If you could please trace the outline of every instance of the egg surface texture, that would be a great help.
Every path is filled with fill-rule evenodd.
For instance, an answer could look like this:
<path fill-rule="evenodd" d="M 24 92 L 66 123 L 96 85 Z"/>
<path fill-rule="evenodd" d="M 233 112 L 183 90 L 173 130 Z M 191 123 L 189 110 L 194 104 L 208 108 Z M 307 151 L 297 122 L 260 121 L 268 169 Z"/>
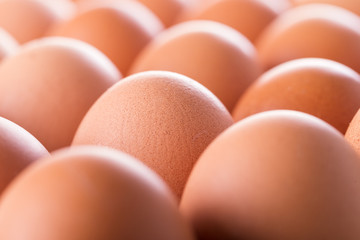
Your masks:
<path fill-rule="evenodd" d="M 71 39 L 59 38 L 45 38 L 30 42 L 22 47 L 16 54 L 5 59 L 0 66 L 0 115 L 20 125 L 32 134 L 50 151 L 70 145 L 78 125 L 88 109 L 103 92 L 113 84 L 120 79 L 120 74 L 112 63 L 99 51 L 86 43 Z"/>
<path fill-rule="evenodd" d="M 90 109 L 79 126 L 73 141 L 73 145 L 103 145 L 118 149 L 134 156 L 145 163 L 162 177 L 176 194 L 180 197 L 190 171 L 201 153 L 214 138 L 233 123 L 231 116 L 224 106 L 212 93 L 192 79 L 176 73 L 161 71 L 149 71 L 129 76 L 116 84 L 102 95 Z"/>
<path fill-rule="evenodd" d="M 6 187 L 20 172 L 38 159 L 42 157 L 47 156 L 49 153 L 41 143 L 27 131 L 16 124 L 4 118 L 0 117 L 0 195 Z"/>
<path fill-rule="evenodd" d="M 5 240 L 25 239 L 30 240 L 81 240 L 85 239 L 100 240 L 112 240 L 125 239 L 134 240 L 151 239 L 166 240 L 170 239 L 179 240 L 189 240 L 193 239 L 189 228 L 180 216 L 175 199 L 169 190 L 159 177 L 137 160 L 130 156 L 114 150 L 97 147 L 86 147 L 82 148 L 66 149 L 57 152 L 33 165 L 17 178 L 6 192 L 0 203 L 0 239 Z"/>
<path fill-rule="evenodd" d="M 257 53 L 253 45 L 241 34 L 230 27 L 220 23 L 212 21 L 200 20 L 195 20 L 178 24 L 166 30 L 157 36 L 139 55 L 135 61 L 130 71 L 131 73 L 149 70 L 164 70 L 176 72 L 187 76 L 199 82 L 211 91 L 222 101 L 229 111 L 231 111 L 237 100 L 248 86 L 256 79 L 261 72 L 257 57 Z"/>
<path fill-rule="evenodd" d="M 345 134 L 345 138 L 353 147 L 360 155 L 360 109 L 359 109 L 352 119 L 348 128 Z"/>
<path fill-rule="evenodd" d="M 231 240 L 236 239 L 253 240 L 317 240 L 321 239 L 332 240 L 356 240 L 360 238 L 359 220 L 360 206 L 360 160 L 356 153 L 344 139 L 342 135 L 332 127 L 320 119 L 304 113 L 287 110 L 275 110 L 251 116 L 235 124 L 214 140 L 202 155 L 193 170 L 186 186 L 180 206 L 180 210 L 195 229 L 198 240 Z"/>
<path fill-rule="evenodd" d="M 252 85 L 239 101 L 233 112 L 233 116 L 236 121 L 255 113 L 275 109 L 289 109 L 296 110 L 308 113 L 318 117 L 324 120 L 335 127 L 344 134 L 352 118 L 360 107 L 360 75 L 345 65 L 327 59 L 309 58 L 297 59 L 281 64 L 265 73 Z"/>
<path fill-rule="evenodd" d="M 360 72 L 360 66 L 359 62 L 360 56 L 360 27 L 360 17 L 357 15 L 345 9 L 339 7 L 326 4 L 311 4 L 307 5 L 295 7 L 283 13 L 270 24 L 264 31 L 259 38 L 256 44 L 262 64 L 267 70 L 283 62 L 298 58 L 313 57 L 326 58 L 340 62 L 354 69 L 355 71 Z"/>

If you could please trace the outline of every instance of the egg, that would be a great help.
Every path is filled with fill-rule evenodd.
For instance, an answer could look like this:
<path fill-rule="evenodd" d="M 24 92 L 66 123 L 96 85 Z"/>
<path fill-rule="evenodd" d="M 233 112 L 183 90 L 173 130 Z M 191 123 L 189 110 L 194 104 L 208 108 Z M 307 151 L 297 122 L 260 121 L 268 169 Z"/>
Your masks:
<path fill-rule="evenodd" d="M 194 163 L 205 148 L 214 138 L 233 123 L 231 116 L 221 102 L 207 89 L 195 81 L 185 76 L 171 72 L 159 71 L 148 71 L 128 76 L 106 91 L 94 104 L 83 119 L 74 137 L 73 145 L 99 145 L 111 147 L 125 152 L 132 155 L 142 161 L 162 177 L 177 196 L 181 196 L 185 183 Z"/>
<path fill-rule="evenodd" d="M 273 10 L 270 6 L 259 0 L 219 0 L 215 1 L 204 2 L 197 7 L 191 8 L 183 13 L 182 21 L 200 19 L 217 21 L 225 24 L 239 31 L 251 41 L 254 42 L 255 40 L 265 27 L 277 16 L 277 12 Z"/>
<path fill-rule="evenodd" d="M 185 75 L 197 81 L 206 87 L 211 91 L 222 101 L 229 111 L 231 111 L 237 100 L 251 83 L 259 76 L 261 72 L 255 48 L 248 39 L 234 29 L 224 24 L 208 20 L 195 20 L 178 24 L 160 33 L 139 55 L 134 62 L 129 73 L 133 73 L 150 70 L 163 70 L 175 72 Z"/>
<path fill-rule="evenodd" d="M 24 43 L 34 39 L 39 38 L 45 35 L 46 33 L 53 25 L 58 23 L 63 20 L 67 15 L 66 11 L 64 16 L 57 10 L 61 8 L 56 8 L 50 5 L 47 1 L 35 0 L 0 0 L 0 27 L 5 29 L 8 32 L 20 43 Z"/>
<path fill-rule="evenodd" d="M 359 109 L 353 117 L 346 131 L 345 135 L 345 139 L 353 146 L 356 151 L 360 154 L 360 111 Z"/>
<path fill-rule="evenodd" d="M 360 55 L 360 45 L 358 44 L 360 40 L 360 17 L 349 11 L 336 6 L 325 4 L 310 4 L 307 5 L 295 7 L 283 13 L 270 24 L 260 36 L 256 44 L 263 67 L 268 69 L 286 61 L 299 58 L 312 57 L 327 58 L 345 64 L 360 73 L 360 67 L 359 63 Z"/>
<path fill-rule="evenodd" d="M 237 121 L 255 113 L 275 109 L 289 109 L 296 110 L 308 113 L 318 117 L 329 123 L 344 134 L 353 116 L 360 107 L 360 78 L 359 74 L 350 68 L 340 63 L 330 60 L 318 58 L 304 58 L 286 62 L 277 66 L 260 76 L 256 81 L 239 100 L 233 112 L 234 121 Z"/>
<path fill-rule="evenodd" d="M 79 123 L 89 108 L 102 93 L 122 77 L 111 61 L 95 48 L 78 40 L 54 37 L 31 41 L 21 47 L 17 53 L 3 60 L 0 66 L 0 115 L 20 125 L 32 134 L 50 151 L 70 145 Z"/>
<path fill-rule="evenodd" d="M 298 240 L 316 240 L 320 239 L 335 240 L 343 239 L 356 240 L 360 238 L 359 220 L 360 206 L 360 160 L 356 153 L 344 139 L 342 135 L 332 127 L 320 119 L 304 113 L 287 110 L 275 110 L 254 115 L 234 124 L 214 140 L 201 156 L 194 168 L 186 185 L 180 207 L 181 212 L 194 228 L 198 240 L 258 239 L 265 240 L 283 240 L 287 239 Z"/>
<path fill-rule="evenodd" d="M 24 129 L 18 125 L 0 116 L 0 195 L 12 180 L 22 171 L 37 160 L 42 157 L 48 156 L 49 154 L 45 148 L 37 139 Z"/>
<path fill-rule="evenodd" d="M 292 0 L 292 1 L 295 6 L 300 5 L 316 3 L 322 3 L 335 5 L 349 10 L 359 15 L 360 15 L 360 2 L 357 0 Z"/>
<path fill-rule="evenodd" d="M 120 1 L 112 4 L 107 3 L 83 12 L 78 15 L 74 18 L 58 26 L 49 33 L 52 36 L 60 36 L 74 38 L 87 42 L 100 50 L 116 65 L 120 72 L 126 74 L 133 60 L 146 44 L 158 33 L 163 29 L 161 22 L 151 11 L 141 4 L 135 1 Z"/>
<path fill-rule="evenodd" d="M 293 7 L 293 3 L 292 0 L 259 0 L 262 2 L 266 4 L 272 8 L 274 10 L 279 13 L 283 12 Z"/>
<path fill-rule="evenodd" d="M 19 45 L 17 41 L 15 40 L 13 36 L 12 36 L 6 31 L 2 28 L 0 26 L 0 61 L 1 61 L 6 57 L 15 53 L 18 49 Z"/>
<path fill-rule="evenodd" d="M 89 147 L 66 149 L 53 153 L 51 157 L 45 158 L 30 167 L 14 181 L 1 200 L 0 209 L 0 238 L 4 240 L 16 239 L 39 240 L 90 239 L 96 240 L 113 239 L 131 239 L 138 240 L 151 238 L 161 240 L 189 240 L 193 239 L 191 231 L 179 214 L 175 199 L 165 184 L 161 181 L 159 177 L 133 157 L 114 150 L 87 146 Z"/>

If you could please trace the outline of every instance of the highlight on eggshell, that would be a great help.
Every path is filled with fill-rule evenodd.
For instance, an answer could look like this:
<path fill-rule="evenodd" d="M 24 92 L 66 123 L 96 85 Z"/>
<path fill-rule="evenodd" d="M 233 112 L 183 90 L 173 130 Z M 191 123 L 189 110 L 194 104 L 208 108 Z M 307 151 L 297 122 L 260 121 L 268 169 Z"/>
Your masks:
<path fill-rule="evenodd" d="M 0 62 L 6 57 L 13 54 L 18 50 L 19 44 L 14 38 L 14 37 L 10 35 L 7 31 L 0 27 Z"/>
<path fill-rule="evenodd" d="M 32 134 L 50 151 L 70 145 L 78 125 L 89 108 L 104 91 L 120 79 L 121 75 L 109 59 L 95 48 L 79 40 L 57 37 L 51 37 L 32 41 L 22 46 L 17 53 L 3 60 L 0 66 L 0 115 L 20 125 Z"/>
<path fill-rule="evenodd" d="M 0 202 L 0 238 L 4 240 L 16 239 L 39 240 L 88 239 L 146 239 L 151 238 L 159 240 L 194 240 L 192 233 L 180 214 L 174 197 L 163 181 L 158 176 L 136 159 L 117 150 L 91 146 L 60 150 L 55 152 L 51 156 L 44 158 L 24 171 L 11 185 L 6 191 Z"/>
<path fill-rule="evenodd" d="M 267 27 L 259 37 L 256 44 L 258 50 L 260 61 L 265 69 L 271 68 L 279 64 L 293 59 L 309 57 L 314 57 L 325 58 L 340 62 L 354 69 L 355 71 L 360 72 L 360 66 L 359 62 L 360 56 L 360 27 L 360 17 L 354 13 L 334 5 L 324 4 L 309 4 L 291 8 L 282 14 L 271 23 Z"/>
<path fill-rule="evenodd" d="M 132 155 L 142 161 L 161 176 L 180 200 L 184 186 L 194 164 L 202 152 L 214 138 L 233 123 L 231 116 L 222 103 L 206 88 L 194 80 L 177 73 L 162 71 L 147 71 L 126 77 L 105 92 L 89 110 L 76 131 L 72 145 L 101 145 L 118 149 Z"/>
<path fill-rule="evenodd" d="M 94 46 L 104 53 L 116 65 L 120 72 L 126 74 L 130 66 L 137 55 L 153 38 L 156 35 L 164 28 L 159 19 L 148 9 L 143 5 L 136 1 L 119 1 L 111 3 L 106 2 L 94 7 L 87 11 L 81 12 L 75 17 L 53 29 L 49 34 L 52 36 L 59 36 L 68 37 L 84 41 Z"/>
<path fill-rule="evenodd" d="M 351 11 L 359 15 L 360 15 L 360 2 L 357 0 L 291 0 L 294 5 L 294 6 L 298 6 L 307 4 L 320 3 L 329 4 L 341 7 Z"/>
<path fill-rule="evenodd" d="M 240 33 L 234 29 L 224 24 L 208 20 L 194 20 L 181 23 L 165 30 L 154 38 L 154 40 L 148 44 L 138 56 L 130 69 L 129 74 L 133 73 L 151 70 L 162 70 L 176 72 L 187 76 L 197 81 L 206 87 L 216 95 L 231 112 L 237 100 L 251 83 L 260 75 L 261 71 L 256 49 L 250 41 Z"/>
<path fill-rule="evenodd" d="M 291 110 L 276 110 L 256 114 L 236 123 L 221 134 L 208 146 L 195 165 L 186 185 L 180 206 L 181 212 L 191 224 L 198 240 L 247 239 L 273 240 L 278 239 L 319 239 L 336 240 L 340 239 L 355 240 L 360 238 L 359 220 L 360 204 L 360 158 L 337 130 L 325 122 L 311 115 Z"/>
<path fill-rule="evenodd" d="M 287 109 L 296 110 L 308 113 L 318 117 L 329 123 L 344 134 L 353 116 L 360 107 L 360 78 L 359 74 L 350 68 L 340 63 L 330 60 L 318 58 L 304 58 L 286 62 L 277 66 L 260 76 L 256 81 L 244 94 L 239 100 L 232 114 L 236 122 L 250 115 L 267 110 L 280 109 Z"/>
<path fill-rule="evenodd" d="M 17 175 L 29 166 L 41 158 L 49 155 L 48 151 L 45 148 L 37 139 L 24 129 L 18 125 L 0 116 L 0 196 L 4 190 L 11 182 Z"/>

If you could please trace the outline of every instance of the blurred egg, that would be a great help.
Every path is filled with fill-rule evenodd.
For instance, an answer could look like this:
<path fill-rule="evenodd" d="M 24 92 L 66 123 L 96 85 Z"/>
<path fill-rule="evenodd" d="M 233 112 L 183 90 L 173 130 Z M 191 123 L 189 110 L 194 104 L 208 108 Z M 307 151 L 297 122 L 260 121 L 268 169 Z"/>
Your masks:
<path fill-rule="evenodd" d="M 192 1 L 195 1 L 193 0 L 137 0 L 142 3 L 146 6 L 153 12 L 157 15 L 164 25 L 164 26 L 168 27 L 171 26 L 179 15 L 181 13 L 190 6 Z"/>
<path fill-rule="evenodd" d="M 322 3 L 335 5 L 346 9 L 351 11 L 359 15 L 360 15 L 360 1 L 356 0 L 292 0 L 292 1 L 295 6 L 300 5 L 316 3 Z"/>
<path fill-rule="evenodd" d="M 360 109 L 359 109 L 351 121 L 347 130 L 345 134 L 345 139 L 353 146 L 356 151 L 360 154 Z"/>
<path fill-rule="evenodd" d="M 183 188 L 193 165 L 207 145 L 221 132 L 233 123 L 232 117 L 219 100 L 207 89 L 195 81 L 182 75 L 170 72 L 160 71 L 150 71 L 132 75 L 120 81 L 102 95 L 91 108 L 82 121 L 74 137 L 73 145 L 105 145 L 129 153 L 142 161 L 159 174 L 180 198 Z"/>
<path fill-rule="evenodd" d="M 146 239 L 169 240 L 193 240 L 192 234 L 180 215 L 174 198 L 165 184 L 151 171 L 138 161 L 130 156 L 114 150 L 96 147 L 85 147 L 59 151 L 33 165 L 21 174 L 6 191 L 0 205 L 0 239 L 5 240 L 15 239 L 40 240 L 90 239 L 95 240 L 129 239 L 136 240 Z"/>
<path fill-rule="evenodd" d="M 304 113 L 287 110 L 278 110 L 257 114 L 235 124 L 215 139 L 201 156 L 194 168 L 186 185 L 180 207 L 181 212 L 192 225 L 199 240 L 259 239 L 264 240 L 317 240 L 321 239 L 332 240 L 355 240 L 360 239 L 359 217 L 360 209 L 360 160 L 356 153 L 346 142 L 341 134 L 332 127 L 319 119 Z"/>
<path fill-rule="evenodd" d="M 157 33 L 161 31 L 163 27 L 159 19 L 149 10 L 141 4 L 135 1 L 120 1 L 115 4 L 105 3 L 104 4 L 81 13 L 74 18 L 52 30 L 51 35 L 69 37 L 84 41 L 94 46 L 108 56 L 122 73 L 126 73 L 133 60 L 142 49 Z"/>
<path fill-rule="evenodd" d="M 32 134 L 50 151 L 69 145 L 80 122 L 86 112 L 99 96 L 109 87 L 121 78 L 120 74 L 115 67 L 100 51 L 85 43 L 77 40 L 55 37 L 32 41 L 25 45 L 15 54 L 5 59 L 0 66 L 0 115 L 20 125 Z"/>
<path fill-rule="evenodd" d="M 44 157 L 48 155 L 48 152 L 40 142 L 28 132 L 21 127 L 14 123 L 4 118 L 0 117 L 0 196 L 6 187 L 21 171 L 41 157 Z"/>
<path fill-rule="evenodd" d="M 353 116 L 360 107 L 360 77 L 355 71 L 344 65 L 331 60 L 315 58 L 306 58 L 293 60 L 279 65 L 260 76 L 257 80 L 239 100 L 233 112 L 235 122 L 254 113 L 275 109 L 287 109 L 296 110 L 308 113 L 318 117 L 329 123 L 344 134 Z"/>
<path fill-rule="evenodd" d="M 258 0 L 266 4 L 275 11 L 279 13 L 280 13 L 289 9 L 294 6 L 292 0 Z"/>
<path fill-rule="evenodd" d="M 0 27 L 0 61 L 1 61 L 6 57 L 16 52 L 19 46 L 18 42 L 6 31 Z"/>
<path fill-rule="evenodd" d="M 360 73 L 360 27 L 360 17 L 349 11 L 336 6 L 324 4 L 311 4 L 293 8 L 283 13 L 268 26 L 258 40 L 256 45 L 258 49 L 261 62 L 266 69 L 273 67 L 283 62 L 297 58 L 312 57 L 326 58 L 340 62 L 352 68 Z"/>
<path fill-rule="evenodd" d="M 199 19 L 206 20 L 211 20 L 223 23 L 239 31 L 251 41 L 253 42 L 267 25 L 277 16 L 277 12 L 272 9 L 269 5 L 259 0 L 218 0 L 216 1 L 205 2 L 197 7 L 191 8 L 183 13 L 182 21 Z"/>
<path fill-rule="evenodd" d="M 243 35 L 230 27 L 214 21 L 202 20 L 195 20 L 178 24 L 166 30 L 158 35 L 138 56 L 130 70 L 130 73 L 139 72 L 149 70 L 163 70 L 176 72 L 187 76 L 199 82 L 215 94 L 224 104 L 231 111 L 237 100 L 249 85 L 258 77 L 261 72 L 258 61 L 256 49 Z"/>
<path fill-rule="evenodd" d="M 66 11 L 64 16 L 57 10 L 60 9 L 50 5 L 47 1 L 39 0 L 0 0 L 0 27 L 3 28 L 11 34 L 19 43 L 23 43 L 44 36 L 47 31 L 55 24 L 63 20 L 68 16 Z"/>

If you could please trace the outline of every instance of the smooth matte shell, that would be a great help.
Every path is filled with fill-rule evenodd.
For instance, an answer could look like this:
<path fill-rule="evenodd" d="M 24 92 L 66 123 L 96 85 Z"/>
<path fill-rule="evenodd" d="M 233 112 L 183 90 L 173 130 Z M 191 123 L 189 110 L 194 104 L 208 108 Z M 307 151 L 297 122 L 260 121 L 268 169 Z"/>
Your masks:
<path fill-rule="evenodd" d="M 216 1 L 209 1 L 199 5 L 198 7 L 188 8 L 189 10 L 184 12 L 182 21 L 193 20 L 197 19 L 200 20 L 211 20 L 223 23 L 237 30 L 245 36 L 252 42 L 256 40 L 258 36 L 269 23 L 277 16 L 277 12 L 272 9 L 269 4 L 266 3 L 259 0 L 218 0 Z"/>
<path fill-rule="evenodd" d="M 360 15 L 360 2 L 357 0 L 292 0 L 292 1 L 295 6 L 307 4 L 319 3 L 330 4 L 338 6 L 344 8 L 353 12 L 359 15 Z"/>
<path fill-rule="evenodd" d="M 238 102 L 233 112 L 234 121 L 238 121 L 243 118 L 255 113 L 275 109 L 287 109 L 296 110 L 308 113 L 323 119 L 344 134 L 353 116 L 360 107 L 360 75 L 345 65 L 330 60 L 314 58 L 306 58 L 304 59 L 297 59 L 281 64 L 265 73 L 252 85 Z"/>
<path fill-rule="evenodd" d="M 309 57 L 314 57 L 325 58 L 340 62 L 354 69 L 355 71 L 360 72 L 360 66 L 359 62 L 360 58 L 360 27 L 360 17 L 357 15 L 345 9 L 339 7 L 326 4 L 311 4 L 302 6 L 295 7 L 283 13 L 269 25 L 260 36 L 256 44 L 261 62 L 265 69 L 271 68 L 279 64 L 293 59 Z"/>
<path fill-rule="evenodd" d="M 160 34 L 139 54 L 130 70 L 130 73 L 139 72 L 149 70 L 163 70 L 176 72 L 188 76 L 202 84 L 215 94 L 231 112 L 237 100 L 249 85 L 260 75 L 261 71 L 257 57 L 257 52 L 253 45 L 240 33 L 228 26 L 214 21 L 204 20 L 195 20 L 178 24 L 166 30 Z"/>
<path fill-rule="evenodd" d="M 130 66 L 137 55 L 150 41 L 157 34 L 163 29 L 163 26 L 158 18 L 149 10 L 141 4 L 135 1 L 120 1 L 112 4 L 106 3 L 102 6 L 99 2 L 99 6 L 87 11 L 82 12 L 74 18 L 54 29 L 50 34 L 56 36 L 70 37 L 84 41 L 94 46 L 108 56 L 122 73 L 126 74 Z"/>
<path fill-rule="evenodd" d="M 32 166 L 21 174 L 8 189 L 1 201 L 0 208 L 0 239 L 5 240 L 25 239 L 30 240 L 78 240 L 82 239 L 103 240 L 117 240 L 121 239 L 138 240 L 148 239 L 167 240 L 188 240 L 193 239 L 189 228 L 180 216 L 175 199 L 160 178 L 138 161 L 130 156 L 117 151 L 98 147 L 86 147 L 82 148 L 67 149 L 54 153 L 51 157 L 45 158 Z"/>
<path fill-rule="evenodd" d="M 213 94 L 195 81 L 182 75 L 170 72 L 158 71 L 150 71 L 129 76 L 116 84 L 102 95 L 91 108 L 82 121 L 74 137 L 73 145 L 102 145 L 121 150 L 134 156 L 143 162 L 159 174 L 169 185 L 179 198 L 180 197 L 189 173 L 199 156 L 211 141 L 219 134 L 233 123 L 231 116 L 227 110 Z"/>
<path fill-rule="evenodd" d="M 256 114 L 235 124 L 214 140 L 202 155 L 193 170 L 185 189 L 180 207 L 181 212 L 192 225 L 199 240 L 219 240 L 248 239 L 275 240 L 317 240 L 321 239 L 332 240 L 356 240 L 360 238 L 359 220 L 360 208 L 360 160 L 356 153 L 344 139 L 342 135 L 332 127 L 319 119 L 304 113 L 287 110 L 279 110 Z"/>
<path fill-rule="evenodd" d="M 10 182 L 22 171 L 31 164 L 40 158 L 48 155 L 49 153 L 41 143 L 27 131 L 16 124 L 4 118 L 0 117 L 0 195 Z"/>
<path fill-rule="evenodd" d="M 0 115 L 20 125 L 32 134 L 50 151 L 70 145 L 79 123 L 89 108 L 102 93 L 121 78 L 120 74 L 112 63 L 100 51 L 85 43 L 77 40 L 55 37 L 32 41 L 25 45 L 14 55 L 5 59 L 0 66 Z"/>
<path fill-rule="evenodd" d="M 346 131 L 345 135 L 345 139 L 353 146 L 356 151 L 360 154 L 360 110 L 358 110 L 352 119 L 348 128 Z"/>

